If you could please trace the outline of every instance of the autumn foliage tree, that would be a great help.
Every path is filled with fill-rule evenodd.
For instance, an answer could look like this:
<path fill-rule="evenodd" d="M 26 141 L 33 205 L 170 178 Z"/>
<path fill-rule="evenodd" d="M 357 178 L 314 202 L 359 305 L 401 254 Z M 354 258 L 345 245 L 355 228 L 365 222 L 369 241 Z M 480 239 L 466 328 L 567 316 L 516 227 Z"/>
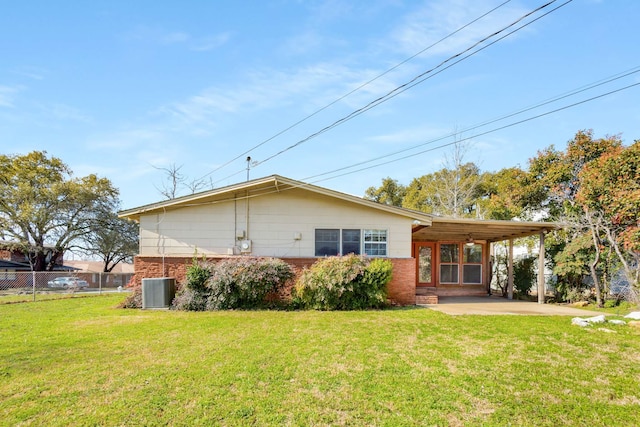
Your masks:
<path fill-rule="evenodd" d="M 630 147 L 614 146 L 595 161 L 585 166 L 579 176 L 582 185 L 576 197 L 586 215 L 590 215 L 595 226 L 604 236 L 600 239 L 606 241 L 616 255 L 625 272 L 629 282 L 638 286 L 640 271 L 639 267 L 640 263 L 640 141 L 636 141 Z"/>
<path fill-rule="evenodd" d="M 610 136 L 595 139 L 591 130 L 577 132 L 573 139 L 568 142 L 566 150 L 560 151 L 551 146 L 540 152 L 530 161 L 529 176 L 525 182 L 526 190 L 530 197 L 526 202 L 530 208 L 544 212 L 552 219 L 566 224 L 564 231 L 555 234 L 556 241 L 550 240 L 555 264 L 555 272 L 564 280 L 572 282 L 572 286 L 580 286 L 572 277 L 582 278 L 586 267 L 591 276 L 598 305 L 603 305 L 602 297 L 606 287 L 601 281 L 613 266 L 604 263 L 606 253 L 612 250 L 632 281 L 637 283 L 637 256 L 632 243 L 636 235 L 638 204 L 637 143 L 625 149 L 619 136 Z M 633 264 L 636 270 L 633 274 Z"/>

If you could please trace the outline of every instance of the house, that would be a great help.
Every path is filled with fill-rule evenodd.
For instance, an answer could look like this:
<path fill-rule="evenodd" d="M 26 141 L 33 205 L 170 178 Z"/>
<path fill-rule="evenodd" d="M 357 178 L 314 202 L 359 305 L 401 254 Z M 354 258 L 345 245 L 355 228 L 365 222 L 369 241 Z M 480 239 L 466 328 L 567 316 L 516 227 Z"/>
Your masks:
<path fill-rule="evenodd" d="M 22 246 L 14 242 L 4 240 L 0 240 L 0 260 L 8 261 L 16 263 L 26 268 L 26 271 L 31 271 L 31 268 L 29 260 L 30 255 L 29 251 L 24 250 Z M 64 264 L 63 254 L 59 254 L 55 260 L 55 266 L 54 270 L 62 269 L 62 265 Z M 51 247 L 45 247 L 45 254 L 47 262 L 52 258 L 55 249 Z M 34 252 L 30 252 L 32 256 Z M 31 250 L 35 251 L 35 249 Z"/>
<path fill-rule="evenodd" d="M 435 303 L 440 295 L 487 295 L 490 291 L 490 277 L 491 243 L 531 235 L 540 235 L 541 261 L 544 256 L 544 234 L 555 226 L 549 223 L 508 221 L 488 221 L 446 218 L 377 203 L 358 197 L 275 175 L 225 187 L 122 211 L 119 216 L 138 221 L 140 225 L 140 251 L 134 262 L 136 279 L 172 276 L 181 281 L 194 256 L 205 256 L 210 259 L 244 256 L 278 257 L 297 267 L 310 266 L 320 257 L 350 253 L 390 259 L 394 265 L 393 277 L 389 285 L 389 298 L 400 304 Z"/>
<path fill-rule="evenodd" d="M 70 260 L 65 262 L 65 266 L 75 270 L 74 276 L 78 277 L 88 282 L 90 288 L 116 288 L 119 286 L 126 286 L 134 275 L 134 269 L 133 264 L 122 262 L 117 263 L 109 273 L 104 272 L 104 261 L 78 260 Z"/>

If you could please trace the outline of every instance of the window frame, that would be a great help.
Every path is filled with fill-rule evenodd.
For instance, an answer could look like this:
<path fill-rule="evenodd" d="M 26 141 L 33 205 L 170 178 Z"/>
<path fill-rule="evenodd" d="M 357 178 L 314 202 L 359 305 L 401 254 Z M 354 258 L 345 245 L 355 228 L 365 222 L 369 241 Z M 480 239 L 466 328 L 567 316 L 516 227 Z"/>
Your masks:
<path fill-rule="evenodd" d="M 474 247 L 479 247 L 480 251 L 480 262 L 466 262 L 467 254 L 465 242 L 461 241 L 441 241 L 437 243 L 436 253 L 438 257 L 437 262 L 438 285 L 455 285 L 459 286 L 472 285 L 483 285 L 485 280 L 484 275 L 485 247 L 486 243 L 474 243 Z M 443 262 L 442 247 L 448 245 L 457 245 L 458 250 L 456 252 L 455 262 L 447 261 Z M 472 282 L 465 280 L 465 271 L 467 266 L 479 266 L 479 282 Z M 456 274 L 457 281 L 443 281 L 443 266 L 452 266 L 452 274 Z"/>
<path fill-rule="evenodd" d="M 314 257 L 337 256 L 344 255 L 353 253 L 353 254 L 377 258 L 383 258 L 388 256 L 389 252 L 389 231 L 385 228 L 314 228 Z M 337 246 L 337 252 L 335 255 L 318 253 L 318 232 L 336 232 L 338 237 Z M 355 239 L 351 240 L 347 240 L 350 232 L 358 230 L 358 253 L 351 250 L 345 253 L 345 240 L 348 243 L 355 243 Z M 325 242 L 333 244 L 334 240 L 322 240 L 321 242 Z"/>
<path fill-rule="evenodd" d="M 471 248 L 463 244 L 462 253 L 462 261 L 461 265 L 462 271 L 462 285 L 482 285 L 483 281 L 483 267 L 484 249 L 484 245 L 479 243 L 475 243 Z M 480 282 L 475 282 L 465 281 L 465 266 L 477 266 L 480 268 L 479 277 Z M 467 254 L 466 249 L 476 248 L 474 247 L 480 247 L 480 262 L 473 262 L 465 261 Z"/>
<path fill-rule="evenodd" d="M 460 242 L 440 242 L 438 245 L 438 279 L 440 284 L 449 285 L 460 285 Z M 457 246 L 457 250 L 454 253 L 456 254 L 455 261 L 456 262 L 450 261 L 443 262 L 442 251 L 442 246 L 454 245 Z M 448 281 L 446 282 L 442 280 L 442 266 L 449 266 L 451 267 L 456 266 L 451 271 L 456 273 L 456 281 Z"/>

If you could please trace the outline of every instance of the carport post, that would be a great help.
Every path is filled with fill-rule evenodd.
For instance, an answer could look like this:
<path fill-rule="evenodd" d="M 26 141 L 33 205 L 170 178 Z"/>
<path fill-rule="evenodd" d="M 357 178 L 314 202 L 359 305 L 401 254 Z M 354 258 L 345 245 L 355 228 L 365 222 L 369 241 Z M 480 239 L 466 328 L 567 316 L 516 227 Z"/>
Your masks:
<path fill-rule="evenodd" d="M 538 304 L 544 304 L 545 300 L 545 277 L 544 273 L 545 267 L 545 243 L 544 245 L 545 237 L 545 233 L 543 230 L 540 234 L 539 250 L 538 265 L 538 291 L 537 289 L 538 297 Z"/>
<path fill-rule="evenodd" d="M 514 276 L 513 271 L 513 263 L 514 243 L 513 239 L 509 239 L 508 263 L 508 286 L 507 290 L 508 296 L 509 301 L 513 299 Z"/>

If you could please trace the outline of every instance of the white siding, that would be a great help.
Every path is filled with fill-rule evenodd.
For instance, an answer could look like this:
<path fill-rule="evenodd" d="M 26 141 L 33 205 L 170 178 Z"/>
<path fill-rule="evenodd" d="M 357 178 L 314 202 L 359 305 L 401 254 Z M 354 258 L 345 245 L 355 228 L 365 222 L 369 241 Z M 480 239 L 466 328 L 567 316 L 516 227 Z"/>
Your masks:
<path fill-rule="evenodd" d="M 252 243 L 252 255 L 259 256 L 292 257 L 314 257 L 315 228 L 385 229 L 388 233 L 388 256 L 395 258 L 411 257 L 411 219 L 359 205 L 301 190 L 290 190 L 249 199 L 249 219 L 247 228 L 246 214 L 247 208 L 245 199 L 182 208 L 157 215 L 142 215 L 140 219 L 141 235 L 141 256 L 163 255 L 167 256 L 200 254 L 215 255 L 227 255 L 228 251 L 239 244 L 236 238 L 236 230 L 243 230 Z M 299 240 L 293 239 L 297 232 L 303 237 Z"/>

